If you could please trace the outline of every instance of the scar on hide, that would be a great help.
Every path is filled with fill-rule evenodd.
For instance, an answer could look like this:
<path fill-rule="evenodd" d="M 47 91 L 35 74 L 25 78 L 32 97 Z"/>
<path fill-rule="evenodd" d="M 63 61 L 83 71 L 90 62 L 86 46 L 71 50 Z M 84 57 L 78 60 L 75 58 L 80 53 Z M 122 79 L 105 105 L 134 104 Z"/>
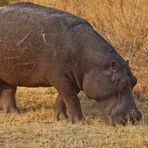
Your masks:
<path fill-rule="evenodd" d="M 26 34 L 23 39 L 21 39 L 18 43 L 17 41 L 17 46 L 19 46 L 27 39 L 30 34 L 30 32 Z"/>
<path fill-rule="evenodd" d="M 46 35 L 44 31 L 41 33 L 41 34 L 44 42 L 47 47 L 48 45 L 46 41 Z"/>

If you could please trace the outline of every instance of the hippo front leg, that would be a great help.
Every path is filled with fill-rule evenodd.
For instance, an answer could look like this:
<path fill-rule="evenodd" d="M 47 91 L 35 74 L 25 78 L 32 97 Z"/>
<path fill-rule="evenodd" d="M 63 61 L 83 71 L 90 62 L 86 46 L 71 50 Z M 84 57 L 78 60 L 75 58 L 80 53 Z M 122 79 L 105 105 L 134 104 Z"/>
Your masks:
<path fill-rule="evenodd" d="M 66 106 L 61 96 L 60 95 L 59 93 L 58 95 L 55 102 L 55 114 L 57 122 L 59 119 L 60 121 L 60 116 L 63 112 L 64 117 L 67 119 L 68 117 L 66 109 Z"/>
<path fill-rule="evenodd" d="M 63 102 L 61 101 L 59 101 L 61 103 L 55 104 L 57 105 L 55 106 L 60 108 L 57 114 L 57 120 L 59 115 L 59 114 L 61 111 L 62 106 L 60 105 L 64 105 L 63 104 L 64 101 L 67 111 L 69 119 L 73 122 L 71 123 L 74 123 L 80 121 L 82 118 L 83 120 L 83 115 L 81 110 L 81 106 L 79 100 L 79 98 L 77 96 L 76 90 L 72 83 L 69 82 L 71 81 L 65 80 L 61 80 L 63 81 L 58 81 L 58 83 L 57 87 L 55 86 L 59 93 L 61 97 L 60 99 L 58 98 L 59 100 L 63 100 Z M 56 101 L 58 102 L 58 100 Z"/>
<path fill-rule="evenodd" d="M 4 113 L 11 113 L 16 112 L 14 113 L 19 113 L 18 109 L 16 105 L 16 97 L 15 99 L 16 88 L 17 87 L 6 84 L 2 84 L 2 86 L 0 83 L 0 95 L 2 106 Z"/>
<path fill-rule="evenodd" d="M 60 121 L 60 116 L 63 112 L 64 117 L 67 119 L 68 118 L 66 106 L 61 96 L 60 95 L 59 93 L 58 95 L 55 102 L 55 114 L 57 122 L 59 119 Z M 81 108 L 79 99 L 77 97 L 77 101 L 76 99 L 72 100 L 75 102 L 75 106 L 76 106 L 79 113 L 79 116 L 82 117 L 83 117 L 82 111 Z"/>

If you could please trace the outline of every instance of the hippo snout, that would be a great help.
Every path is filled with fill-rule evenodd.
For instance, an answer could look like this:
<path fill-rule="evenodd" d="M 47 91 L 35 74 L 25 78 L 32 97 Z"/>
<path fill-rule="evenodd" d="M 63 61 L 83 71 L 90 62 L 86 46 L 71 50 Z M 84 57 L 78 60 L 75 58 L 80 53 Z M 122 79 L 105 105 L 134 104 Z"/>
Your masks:
<path fill-rule="evenodd" d="M 100 117 L 107 123 L 110 125 L 116 126 L 117 125 L 121 125 L 125 126 L 128 122 L 132 122 L 130 123 L 134 124 L 141 120 L 142 119 L 142 115 L 139 111 L 133 110 L 128 111 L 130 112 L 126 112 L 126 111 L 121 113 L 121 112 L 116 111 L 111 113 L 112 114 L 108 114 L 107 112 L 100 113 Z"/>
<path fill-rule="evenodd" d="M 142 115 L 139 111 L 131 110 L 129 111 L 131 112 L 123 113 L 120 114 L 118 113 L 111 114 L 108 120 L 112 121 L 109 123 L 114 126 L 118 124 L 120 125 L 124 125 L 125 126 L 128 122 L 128 121 L 132 123 L 133 124 L 134 124 L 142 119 Z"/>
<path fill-rule="evenodd" d="M 142 115 L 138 109 L 136 105 L 133 97 L 131 92 L 129 90 L 128 93 L 121 95 L 123 96 L 118 95 L 113 97 L 111 97 L 105 101 L 100 102 L 100 101 L 97 102 L 99 111 L 100 117 L 109 124 L 113 125 L 114 126 L 119 124 L 121 125 L 125 125 L 129 122 L 132 122 L 130 123 L 134 124 L 142 119 Z"/>

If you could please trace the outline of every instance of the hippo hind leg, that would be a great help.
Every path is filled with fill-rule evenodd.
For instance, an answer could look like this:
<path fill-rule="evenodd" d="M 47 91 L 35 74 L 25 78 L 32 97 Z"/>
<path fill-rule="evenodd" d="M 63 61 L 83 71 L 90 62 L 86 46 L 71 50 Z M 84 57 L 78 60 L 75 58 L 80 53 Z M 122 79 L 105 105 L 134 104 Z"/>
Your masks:
<path fill-rule="evenodd" d="M 6 113 L 11 113 L 16 112 L 14 113 L 19 113 L 18 109 L 16 105 L 16 100 L 15 96 L 17 87 L 15 86 L 10 85 L 6 83 L 0 83 L 0 96 L 2 108 L 4 112 L 4 113 L 8 114 Z"/>

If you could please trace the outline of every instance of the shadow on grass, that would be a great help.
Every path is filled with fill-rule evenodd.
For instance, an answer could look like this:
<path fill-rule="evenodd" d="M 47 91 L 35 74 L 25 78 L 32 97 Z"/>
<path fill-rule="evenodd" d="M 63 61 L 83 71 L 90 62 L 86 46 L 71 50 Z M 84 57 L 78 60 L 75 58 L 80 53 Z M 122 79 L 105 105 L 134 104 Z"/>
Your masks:
<path fill-rule="evenodd" d="M 51 105 L 47 105 L 46 102 L 44 102 L 28 107 L 19 108 L 20 113 L 22 114 L 32 111 L 37 111 L 43 109 L 54 110 L 54 104 L 52 103 Z"/>

